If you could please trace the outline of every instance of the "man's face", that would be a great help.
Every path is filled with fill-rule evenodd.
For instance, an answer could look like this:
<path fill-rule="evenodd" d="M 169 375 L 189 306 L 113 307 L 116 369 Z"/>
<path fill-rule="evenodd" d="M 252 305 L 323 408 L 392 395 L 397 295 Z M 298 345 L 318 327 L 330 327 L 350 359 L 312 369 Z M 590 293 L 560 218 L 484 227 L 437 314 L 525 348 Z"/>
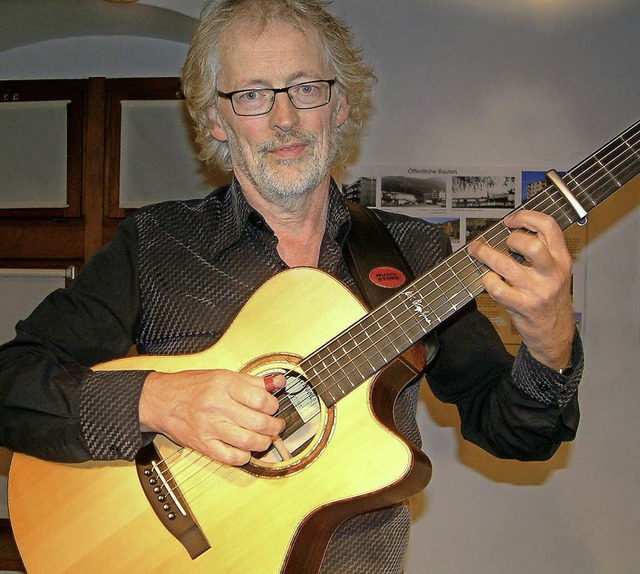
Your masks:
<path fill-rule="evenodd" d="M 251 117 L 240 117 L 234 113 L 229 100 L 221 99 L 218 111 L 210 109 L 211 133 L 216 139 L 228 142 L 235 174 L 244 188 L 250 186 L 268 200 L 282 207 L 293 207 L 306 195 L 328 179 L 330 168 L 336 153 L 336 130 L 345 120 L 348 114 L 348 106 L 343 98 L 334 93 L 328 105 L 314 109 L 298 110 L 291 103 L 286 93 L 278 93 L 273 108 L 268 114 Z M 315 33 L 302 31 L 287 24 L 273 23 L 258 34 L 248 26 L 239 26 L 232 29 L 223 37 L 219 50 L 219 90 L 225 92 L 256 88 L 280 88 L 307 81 L 334 78 L 323 57 L 321 43 Z"/>

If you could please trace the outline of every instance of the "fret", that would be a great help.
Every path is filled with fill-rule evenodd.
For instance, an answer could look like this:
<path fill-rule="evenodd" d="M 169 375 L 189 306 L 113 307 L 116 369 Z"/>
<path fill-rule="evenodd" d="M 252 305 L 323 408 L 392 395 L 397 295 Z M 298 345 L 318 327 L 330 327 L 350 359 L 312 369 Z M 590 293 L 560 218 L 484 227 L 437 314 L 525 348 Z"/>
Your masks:
<path fill-rule="evenodd" d="M 459 251 L 457 257 L 451 258 L 448 267 L 457 279 L 462 288 L 461 296 L 464 290 L 464 296 L 467 300 L 474 297 L 477 288 L 481 281 L 482 277 L 486 272 L 486 268 L 483 270 L 478 266 L 476 261 L 470 257 L 466 248 Z"/>
<path fill-rule="evenodd" d="M 580 187 L 593 205 L 597 205 L 618 189 L 640 172 L 640 121 L 616 138 L 601 148 L 588 158 L 569 171 L 567 175 L 573 180 L 581 182 Z M 608 173 L 604 173 L 603 165 Z M 612 180 L 610 174 L 615 174 Z"/>
<path fill-rule="evenodd" d="M 376 369 L 389 362 L 389 360 L 403 352 L 412 341 L 412 335 L 423 332 L 421 329 L 417 329 L 415 324 L 406 314 L 391 307 L 396 302 L 393 297 L 384 306 L 374 311 L 370 316 L 375 319 L 368 329 L 370 345 L 366 352 L 372 368 Z"/>
<path fill-rule="evenodd" d="M 402 352 L 401 346 L 407 339 L 406 333 L 400 324 L 396 324 L 393 328 L 386 333 L 379 331 L 373 334 L 371 338 L 372 348 L 375 349 L 375 353 L 381 357 L 385 364 L 390 357 L 396 356 Z M 373 364 L 373 357 L 369 360 Z"/>
<path fill-rule="evenodd" d="M 375 372 L 376 368 L 369 362 L 369 357 L 362 350 L 370 347 L 370 341 L 359 322 L 351 330 L 344 333 L 301 363 L 301 366 L 325 404 L 329 406 L 336 402 L 361 382 Z"/>
<path fill-rule="evenodd" d="M 412 340 L 415 335 L 422 332 L 421 326 L 413 316 L 403 305 L 401 298 L 393 297 L 375 312 L 384 316 L 384 321 L 381 320 L 381 326 L 389 340 L 388 345 L 396 351 L 395 355 L 385 352 L 385 356 L 395 356 L 401 353 L 406 341 Z"/>
<path fill-rule="evenodd" d="M 440 323 L 444 318 L 438 314 L 438 308 L 429 291 L 434 283 L 434 271 L 437 272 L 438 266 L 434 270 L 429 272 L 420 279 L 414 283 L 415 288 L 408 288 L 402 291 L 399 296 L 405 309 L 415 320 L 418 324 L 430 326 L 432 322 Z M 423 287 L 419 286 L 424 283 Z"/>
<path fill-rule="evenodd" d="M 545 191 L 534 196 L 515 210 L 518 211 L 522 209 L 526 209 L 540 212 L 557 218 L 557 205 L 562 201 L 561 194 L 553 187 L 548 187 Z"/>
<path fill-rule="evenodd" d="M 433 313 L 437 318 L 439 322 L 443 321 L 447 316 L 447 310 L 450 308 L 449 301 L 446 294 L 437 289 L 437 283 L 430 284 L 436 288 L 429 292 L 428 307 L 433 310 Z M 412 305 L 413 310 L 416 315 L 424 319 L 428 318 L 430 314 L 427 312 L 425 300 L 420 298 L 420 295 L 414 294 L 409 304 Z"/>
<path fill-rule="evenodd" d="M 630 141 L 632 140 L 626 140 L 622 137 L 619 137 L 604 146 L 594 154 L 595 160 L 606 169 L 615 169 L 619 162 L 629 155 L 629 151 L 627 148 L 631 148 Z M 631 155 L 633 155 L 633 150 L 631 149 Z"/>
<path fill-rule="evenodd" d="M 499 249 L 503 246 L 506 241 L 511 233 L 511 230 L 507 227 L 501 222 L 484 232 L 480 237 L 482 238 L 492 247 Z"/>
<path fill-rule="evenodd" d="M 594 154 L 594 159 L 601 168 L 605 175 L 609 177 L 614 184 L 618 187 L 622 186 L 615 176 L 607 167 L 607 163 L 613 158 L 615 159 L 616 155 L 619 153 L 616 145 L 616 148 L 604 150 L 599 154 Z"/>
<path fill-rule="evenodd" d="M 321 379 L 323 385 L 316 385 L 315 389 L 323 403 L 328 406 L 334 405 L 344 395 L 341 391 L 341 388 L 335 384 L 334 378 L 330 376 L 326 376 Z"/>
<path fill-rule="evenodd" d="M 399 349 L 394 343 L 394 336 L 399 330 L 399 325 L 393 320 L 393 316 L 378 311 L 369 315 L 364 322 L 366 325 L 367 345 L 360 350 L 366 356 L 370 366 L 376 367 L 387 362 L 389 357 L 395 356 L 399 353 Z M 402 330 L 400 333 L 403 339 L 405 334 Z M 377 318 L 381 315 L 380 319 Z"/>
<path fill-rule="evenodd" d="M 463 249 L 458 252 L 460 256 L 452 258 L 448 266 L 454 275 L 458 277 L 468 294 L 473 297 L 477 287 L 487 270 L 486 267 L 480 265 L 478 261 L 471 257 L 466 249 Z"/>
<path fill-rule="evenodd" d="M 611 193 L 620 187 L 605 173 L 601 167 L 601 162 L 592 157 L 589 162 L 584 165 L 582 170 L 574 175 L 573 170 L 567 173 L 568 179 L 577 179 L 580 174 L 582 181 L 581 189 L 589 201 L 591 207 L 596 206 Z"/>
<path fill-rule="evenodd" d="M 390 299 L 384 306 L 380 308 L 380 312 L 385 312 L 393 318 L 393 322 L 397 325 L 393 328 L 394 337 L 394 346 L 399 349 L 403 350 L 418 339 L 428 330 L 429 324 L 424 318 L 428 318 L 432 322 L 431 315 L 432 311 L 428 308 L 423 310 L 424 315 L 417 314 L 413 305 L 408 299 L 408 296 L 405 291 L 400 294 Z"/>
<path fill-rule="evenodd" d="M 622 144 L 622 148 L 619 159 L 615 168 L 620 179 L 624 182 L 628 181 L 638 173 L 638 162 L 640 159 L 640 132 L 634 134 L 630 134 L 626 138 L 621 136 Z"/>
<path fill-rule="evenodd" d="M 414 311 L 419 315 L 424 317 L 425 310 L 422 308 L 426 305 L 440 321 L 446 316 L 447 311 L 450 307 L 448 294 L 446 291 L 447 278 L 437 272 L 441 270 L 442 264 L 430 274 L 431 280 L 425 289 L 420 289 L 413 297 L 411 301 Z"/>
<path fill-rule="evenodd" d="M 448 304 L 454 311 L 458 309 L 469 301 L 468 292 L 466 286 L 459 277 L 452 273 L 447 260 L 444 264 L 450 272 L 444 276 L 438 284 L 438 288 L 442 291 L 443 295 L 447 298 Z"/>
<path fill-rule="evenodd" d="M 640 159 L 640 129 L 637 133 L 631 134 L 627 137 L 621 136 L 620 137 L 630 153 L 630 162 L 634 157 L 636 161 Z"/>
<path fill-rule="evenodd" d="M 341 367 L 339 373 L 340 377 L 336 376 L 336 380 L 342 381 L 338 385 L 343 395 L 354 387 L 356 382 L 366 379 L 372 373 L 370 365 L 364 362 L 363 361 L 363 354 L 356 354 L 351 361 Z"/>
<path fill-rule="evenodd" d="M 574 186 L 574 195 L 579 199 L 581 204 L 587 211 L 597 205 L 596 201 L 593 198 L 586 190 L 588 186 L 588 182 L 586 177 L 584 177 L 582 183 L 579 179 L 583 176 L 580 176 L 571 172 L 567 172 L 565 176 L 565 182 L 569 187 Z"/>
<path fill-rule="evenodd" d="M 450 299 L 445 292 L 440 289 L 434 279 L 434 281 L 428 285 L 424 295 L 419 291 L 411 294 L 405 303 L 416 317 L 420 318 L 429 327 L 426 332 L 449 317 L 456 309 L 456 305 L 452 304 Z"/>
<path fill-rule="evenodd" d="M 537 210 L 552 216 L 563 230 L 570 226 L 576 220 L 576 212 L 571 205 L 565 198 L 561 192 L 554 187 L 551 187 L 546 190 L 547 197 L 549 201 L 547 203 L 549 209 L 541 209 Z M 569 185 L 567 180 L 565 180 L 565 184 L 571 191 L 571 186 Z M 572 192 L 575 196 L 577 192 L 573 191 Z M 527 205 L 525 208 L 529 208 Z"/>

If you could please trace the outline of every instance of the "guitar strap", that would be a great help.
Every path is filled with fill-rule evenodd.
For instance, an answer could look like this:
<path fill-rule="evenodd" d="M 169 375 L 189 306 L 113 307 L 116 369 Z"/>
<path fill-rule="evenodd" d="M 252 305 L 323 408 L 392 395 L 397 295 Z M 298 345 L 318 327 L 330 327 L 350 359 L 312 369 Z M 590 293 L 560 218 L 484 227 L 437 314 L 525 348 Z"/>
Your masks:
<path fill-rule="evenodd" d="M 414 280 L 414 275 L 404 256 L 386 228 L 372 210 L 367 209 L 348 200 L 347 204 L 351 219 L 351 228 L 343 252 L 346 264 L 366 303 L 371 309 L 377 307 L 401 289 Z M 426 359 L 427 363 L 431 361 L 437 352 L 439 344 L 436 333 L 432 333 L 424 343 L 427 354 Z"/>

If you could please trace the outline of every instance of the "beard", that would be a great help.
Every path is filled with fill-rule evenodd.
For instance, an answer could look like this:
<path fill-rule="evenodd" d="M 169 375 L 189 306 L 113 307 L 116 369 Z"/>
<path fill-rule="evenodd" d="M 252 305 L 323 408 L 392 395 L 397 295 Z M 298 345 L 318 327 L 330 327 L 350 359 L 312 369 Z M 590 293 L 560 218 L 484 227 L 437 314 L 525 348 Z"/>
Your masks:
<path fill-rule="evenodd" d="M 254 150 L 242 146 L 233 130 L 224 122 L 228 138 L 228 144 L 233 166 L 244 174 L 262 197 L 271 203 L 287 210 L 294 210 L 302 204 L 307 196 L 324 180 L 329 173 L 337 152 L 336 124 L 335 113 L 332 113 L 328 133 L 326 134 L 327 148 L 323 147 L 321 140 L 318 136 L 296 129 L 283 133 L 278 133 L 260 144 Z M 291 142 L 302 143 L 307 146 L 304 157 L 289 159 L 277 159 L 270 155 L 271 150 Z"/>

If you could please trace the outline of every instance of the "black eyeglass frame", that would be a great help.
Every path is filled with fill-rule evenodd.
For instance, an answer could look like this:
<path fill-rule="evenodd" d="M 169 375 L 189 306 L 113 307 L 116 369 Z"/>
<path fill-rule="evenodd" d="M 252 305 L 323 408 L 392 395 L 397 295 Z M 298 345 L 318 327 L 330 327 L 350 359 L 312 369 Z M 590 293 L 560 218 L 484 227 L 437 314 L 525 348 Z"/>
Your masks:
<path fill-rule="evenodd" d="M 304 110 L 322 107 L 330 103 L 332 96 L 332 88 L 338 79 L 334 78 L 332 79 L 320 79 L 302 82 L 290 86 L 279 88 L 263 88 L 245 89 L 228 92 L 224 92 L 216 90 L 217 95 L 222 98 L 229 100 L 235 114 L 242 117 L 256 117 L 267 114 L 271 112 L 275 103 L 275 98 L 278 93 L 286 93 L 292 105 L 297 109 Z M 243 114 L 236 111 L 233 100 L 233 96 L 237 94 L 253 92 L 254 91 L 269 91 L 274 93 L 271 99 L 271 105 L 268 110 L 255 114 Z M 319 82 L 328 84 L 329 88 L 329 93 L 327 101 L 321 104 L 309 107 L 298 107 L 294 102 L 292 97 L 289 92 L 291 89 L 308 84 L 320 83 Z"/>

